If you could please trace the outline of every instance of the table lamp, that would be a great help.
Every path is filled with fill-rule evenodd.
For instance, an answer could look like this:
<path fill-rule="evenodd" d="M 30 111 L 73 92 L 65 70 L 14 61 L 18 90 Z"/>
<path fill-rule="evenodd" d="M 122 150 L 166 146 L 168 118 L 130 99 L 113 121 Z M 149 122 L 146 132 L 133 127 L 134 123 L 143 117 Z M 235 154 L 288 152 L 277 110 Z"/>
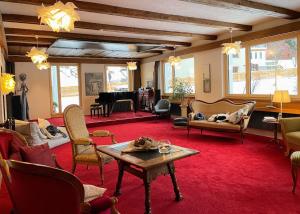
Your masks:
<path fill-rule="evenodd" d="M 272 102 L 276 103 L 280 103 L 280 113 L 278 115 L 278 120 L 282 118 L 282 109 L 283 103 L 287 103 L 291 102 L 290 96 L 288 90 L 275 90 L 273 97 L 273 98 Z"/>

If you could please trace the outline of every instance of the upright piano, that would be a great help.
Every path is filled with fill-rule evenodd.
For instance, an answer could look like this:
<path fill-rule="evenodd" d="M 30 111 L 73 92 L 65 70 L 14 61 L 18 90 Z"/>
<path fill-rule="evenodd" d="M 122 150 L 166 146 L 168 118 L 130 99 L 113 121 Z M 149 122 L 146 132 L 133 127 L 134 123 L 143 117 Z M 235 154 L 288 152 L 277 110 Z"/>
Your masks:
<path fill-rule="evenodd" d="M 104 109 L 104 116 L 109 116 L 111 113 L 113 109 L 114 104 L 119 101 L 126 100 L 131 100 L 133 104 L 134 113 L 135 111 L 136 113 L 138 106 L 138 93 L 137 91 L 133 91 L 131 92 L 101 92 L 100 91 L 99 96 L 96 100 L 95 98 L 95 102 L 100 104 L 103 105 Z"/>

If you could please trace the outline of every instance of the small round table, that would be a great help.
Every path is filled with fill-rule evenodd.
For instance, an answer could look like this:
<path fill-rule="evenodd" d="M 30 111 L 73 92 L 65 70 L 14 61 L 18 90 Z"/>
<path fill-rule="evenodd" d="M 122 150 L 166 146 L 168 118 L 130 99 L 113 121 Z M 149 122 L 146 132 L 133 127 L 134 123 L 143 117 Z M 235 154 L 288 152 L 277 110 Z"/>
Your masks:
<path fill-rule="evenodd" d="M 280 123 L 279 122 L 277 118 L 275 121 L 262 120 L 262 122 L 269 124 L 272 124 L 273 126 L 274 138 L 271 140 L 278 144 L 280 144 L 280 142 L 278 138 L 278 131 Z"/>

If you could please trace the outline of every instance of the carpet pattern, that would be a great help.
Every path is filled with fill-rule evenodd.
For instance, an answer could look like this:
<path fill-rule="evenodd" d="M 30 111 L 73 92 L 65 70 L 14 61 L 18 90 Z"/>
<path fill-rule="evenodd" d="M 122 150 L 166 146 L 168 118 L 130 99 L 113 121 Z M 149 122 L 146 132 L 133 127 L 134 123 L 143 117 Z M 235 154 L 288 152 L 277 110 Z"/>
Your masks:
<path fill-rule="evenodd" d="M 170 176 L 159 176 L 151 185 L 152 213 L 167 213 L 178 214 L 187 213 L 191 214 L 204 213 L 300 213 L 300 189 L 296 189 L 296 194 L 292 195 L 292 179 L 290 173 L 290 165 L 289 158 L 285 157 L 277 145 L 270 143 L 269 138 L 250 135 L 246 135 L 244 144 L 240 144 L 239 134 L 233 134 L 204 131 L 202 136 L 199 130 L 192 129 L 189 138 L 186 130 L 173 128 L 171 122 L 166 120 L 156 120 L 126 124 L 113 125 L 102 127 L 115 133 L 116 139 L 120 142 L 136 138 L 140 136 L 148 136 L 158 139 L 170 139 L 172 143 L 180 146 L 192 148 L 200 151 L 200 154 L 175 162 L 177 180 L 184 199 L 179 202 L 175 202 Z M 144 192 L 142 180 L 135 177 L 125 172 L 122 187 L 122 194 L 119 198 L 118 209 L 125 214 L 139 214 L 144 212 Z M 97 167 L 91 166 L 87 171 L 85 166 L 79 165 L 75 173 L 83 182 L 97 185 L 100 181 Z M 112 196 L 117 178 L 117 166 L 115 162 L 105 166 L 104 173 L 104 187 L 108 188 L 107 194 Z M 71 170 L 71 147 L 69 143 L 53 149 L 61 166 L 67 170 Z M 6 214 L 10 205 L 7 194 L 2 187 L 0 195 L 0 213 Z M 107 144 L 108 140 L 98 140 L 97 144 Z"/>

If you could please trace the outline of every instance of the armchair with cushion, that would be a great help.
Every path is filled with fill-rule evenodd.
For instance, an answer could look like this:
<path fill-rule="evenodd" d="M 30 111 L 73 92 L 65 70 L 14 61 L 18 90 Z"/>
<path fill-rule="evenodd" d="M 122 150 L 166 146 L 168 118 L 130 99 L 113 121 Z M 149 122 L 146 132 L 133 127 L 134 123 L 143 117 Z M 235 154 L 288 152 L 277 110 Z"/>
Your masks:
<path fill-rule="evenodd" d="M 73 160 L 72 165 L 72 173 L 74 173 L 76 168 L 76 164 L 95 165 L 99 166 L 100 173 L 101 179 L 101 183 L 103 184 L 104 177 L 103 176 L 103 165 L 109 163 L 114 159 L 112 157 L 97 151 L 97 146 L 90 137 L 110 137 L 112 142 L 115 143 L 114 136 L 113 134 L 106 130 L 97 130 L 90 134 L 87 129 L 83 112 L 81 108 L 77 105 L 70 105 L 64 109 L 64 122 L 72 144 L 72 156 Z"/>
<path fill-rule="evenodd" d="M 26 213 L 35 214 L 50 214 L 54 213 L 59 214 L 79 214 L 88 213 L 92 214 L 97 213 L 109 213 L 110 209 L 112 214 L 117 214 L 118 212 L 114 206 L 117 201 L 116 198 L 100 197 L 87 200 L 85 196 L 85 190 L 83 185 L 77 177 L 63 170 L 42 165 L 41 165 L 10 160 L 5 160 L 0 158 L 0 166 L 13 206 L 13 213 L 18 214 Z"/>
<path fill-rule="evenodd" d="M 171 105 L 169 100 L 165 99 L 162 99 L 157 102 L 157 103 L 154 107 L 154 113 L 160 116 L 161 116 L 165 115 L 170 116 L 170 111 Z"/>
<path fill-rule="evenodd" d="M 286 149 L 285 155 L 287 156 L 290 154 L 290 150 L 300 151 L 300 117 L 293 117 L 291 118 L 284 118 L 280 119 L 281 129 L 282 133 L 283 141 L 285 145 Z"/>

